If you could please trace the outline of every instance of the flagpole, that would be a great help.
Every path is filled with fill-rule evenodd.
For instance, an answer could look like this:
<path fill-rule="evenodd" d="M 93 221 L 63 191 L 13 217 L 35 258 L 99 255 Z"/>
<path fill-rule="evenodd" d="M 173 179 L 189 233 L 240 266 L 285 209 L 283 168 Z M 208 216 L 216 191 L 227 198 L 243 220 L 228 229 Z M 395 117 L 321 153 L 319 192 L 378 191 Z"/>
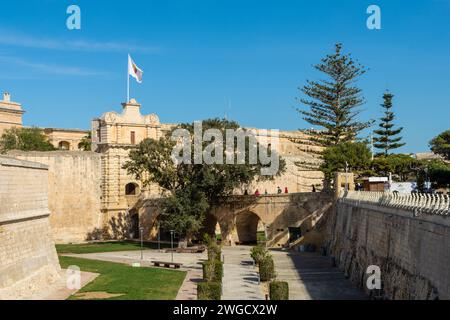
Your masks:
<path fill-rule="evenodd" d="M 127 99 L 126 103 L 128 103 L 130 100 L 130 90 L 129 75 L 129 61 L 128 59 L 127 68 Z"/>

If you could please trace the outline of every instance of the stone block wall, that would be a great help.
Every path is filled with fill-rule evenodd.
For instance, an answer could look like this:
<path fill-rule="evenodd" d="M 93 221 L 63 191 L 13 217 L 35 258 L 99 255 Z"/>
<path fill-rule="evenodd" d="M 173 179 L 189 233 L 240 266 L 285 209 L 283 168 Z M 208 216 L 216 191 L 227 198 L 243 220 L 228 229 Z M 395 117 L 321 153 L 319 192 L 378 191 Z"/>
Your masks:
<path fill-rule="evenodd" d="M 341 199 L 336 205 L 336 209 L 328 222 L 329 246 L 330 254 L 335 257 L 338 265 L 353 282 L 357 284 L 373 297 L 392 299 L 450 299 L 450 217 L 441 215 L 423 214 L 418 216 L 412 211 L 396 208 L 384 207 L 377 204 L 345 202 Z M 381 273 L 382 291 L 369 290 L 366 285 L 368 276 L 366 272 L 369 265 L 380 266 Z"/>
<path fill-rule="evenodd" d="M 49 207 L 51 212 L 50 219 L 55 243 L 83 242 L 90 238 L 97 231 L 102 228 L 101 201 L 101 155 L 93 152 L 73 151 L 29 152 L 23 152 L 15 151 L 8 154 L 14 157 L 26 160 L 44 164 L 48 166 L 48 177 Z"/>
<path fill-rule="evenodd" d="M 0 299 L 20 299 L 32 297 L 49 287 L 60 279 L 59 273 L 60 268 L 51 232 L 49 218 L 47 177 L 48 173 L 47 167 L 41 164 L 0 156 L 0 288 Z"/>

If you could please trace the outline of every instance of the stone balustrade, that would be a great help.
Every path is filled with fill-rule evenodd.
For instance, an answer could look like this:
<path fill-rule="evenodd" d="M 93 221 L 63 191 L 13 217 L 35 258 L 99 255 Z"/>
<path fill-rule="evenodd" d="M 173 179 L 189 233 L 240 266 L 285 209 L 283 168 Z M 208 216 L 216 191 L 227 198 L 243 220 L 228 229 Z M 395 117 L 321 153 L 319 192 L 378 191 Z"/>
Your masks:
<path fill-rule="evenodd" d="M 370 204 L 376 204 L 382 206 L 401 209 L 410 211 L 414 211 L 416 215 L 425 213 L 426 214 L 442 215 L 446 216 L 450 215 L 450 195 L 434 194 L 424 194 L 420 193 L 404 194 L 389 192 L 378 192 L 356 191 L 348 191 L 343 193 L 339 200 L 341 202 L 353 204 L 365 203 Z"/>

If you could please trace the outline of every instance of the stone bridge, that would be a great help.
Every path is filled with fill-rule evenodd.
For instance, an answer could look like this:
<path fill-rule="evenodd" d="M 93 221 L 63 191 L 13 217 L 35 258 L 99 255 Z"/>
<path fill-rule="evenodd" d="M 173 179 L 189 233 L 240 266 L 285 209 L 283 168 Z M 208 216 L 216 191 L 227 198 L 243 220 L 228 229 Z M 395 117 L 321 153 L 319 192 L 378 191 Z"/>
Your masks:
<path fill-rule="evenodd" d="M 290 194 L 251 196 L 229 196 L 219 205 L 215 207 L 207 214 L 202 232 L 210 234 L 220 233 L 223 245 L 230 245 L 256 243 L 258 233 L 265 235 L 268 247 L 277 247 L 285 245 L 289 242 L 305 234 L 312 229 L 326 211 L 331 207 L 333 199 L 331 195 L 326 193 L 294 193 Z M 158 236 L 158 219 L 160 211 L 158 199 L 147 199 L 140 202 L 136 215 L 139 219 L 139 226 L 144 228 L 144 233 L 146 240 L 156 240 Z"/>

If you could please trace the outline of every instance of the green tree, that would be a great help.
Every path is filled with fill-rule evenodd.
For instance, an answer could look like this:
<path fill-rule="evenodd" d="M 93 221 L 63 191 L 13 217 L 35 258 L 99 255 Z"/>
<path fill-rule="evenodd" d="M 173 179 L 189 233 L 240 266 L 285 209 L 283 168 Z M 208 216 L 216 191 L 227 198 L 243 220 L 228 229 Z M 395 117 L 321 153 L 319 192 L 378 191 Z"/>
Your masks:
<path fill-rule="evenodd" d="M 84 151 L 91 151 L 92 140 L 91 137 L 91 132 L 89 132 L 86 136 L 82 138 L 82 139 L 78 145 L 78 148 Z"/>
<path fill-rule="evenodd" d="M 450 160 L 450 130 L 448 130 L 441 133 L 430 141 L 429 144 L 430 147 L 433 152 L 442 156 L 447 160 Z"/>
<path fill-rule="evenodd" d="M 366 171 L 370 168 L 371 162 L 371 154 L 366 142 L 344 142 L 334 146 L 332 146 L 326 149 L 323 153 L 323 159 L 324 161 L 320 167 L 321 170 L 327 179 L 332 179 L 335 172 L 342 171 L 346 169 L 350 172 L 352 171 L 358 174 Z"/>
<path fill-rule="evenodd" d="M 264 165 L 259 161 L 255 164 L 250 164 L 248 157 L 251 139 L 247 139 L 245 144 L 246 156 L 244 164 L 225 164 L 225 156 L 226 142 L 221 147 L 223 164 L 208 164 L 204 163 L 194 164 L 194 124 L 181 124 L 176 129 L 186 129 L 190 134 L 189 140 L 191 149 L 190 163 L 173 161 L 172 154 L 176 143 L 171 140 L 171 133 L 157 140 L 145 139 L 136 148 L 130 152 L 130 160 L 124 166 L 128 173 L 143 181 L 144 185 L 155 183 L 167 191 L 162 206 L 162 221 L 163 227 L 174 230 L 188 240 L 201 229 L 206 212 L 213 205 L 220 202 L 223 197 L 229 195 L 238 187 L 256 180 L 272 179 L 273 176 L 261 176 L 261 169 L 269 165 Z M 222 119 L 209 119 L 202 122 L 202 131 L 213 128 L 219 130 L 224 138 L 226 129 L 238 129 L 239 125 L 235 122 Z M 278 175 L 285 171 L 285 161 L 280 158 Z M 203 150 L 209 145 L 218 142 L 214 140 L 211 142 L 203 142 Z M 235 140 L 234 149 L 234 158 L 239 152 Z"/>
<path fill-rule="evenodd" d="M 450 187 L 450 164 L 447 163 L 441 160 L 433 159 L 435 160 L 423 160 L 418 162 L 417 171 L 417 179 L 418 187 L 421 192 L 426 191 L 425 182 L 431 182 L 433 188 Z"/>
<path fill-rule="evenodd" d="M 438 160 L 433 160 L 429 162 L 427 166 L 428 170 L 429 179 L 432 183 L 434 188 L 445 187 L 449 188 L 450 184 L 450 165 L 442 161 Z"/>
<path fill-rule="evenodd" d="M 374 144 L 375 148 L 383 150 L 377 155 L 383 155 L 387 156 L 390 150 L 396 149 L 401 147 L 406 144 L 401 142 L 402 137 L 395 137 L 404 129 L 401 127 L 397 129 L 392 128 L 394 127 L 393 121 L 395 117 L 394 113 L 391 110 L 393 105 L 392 102 L 394 95 L 388 92 L 383 94 L 384 103 L 380 105 L 385 109 L 384 116 L 380 118 L 379 127 L 382 129 L 374 130 L 375 137 L 374 138 Z"/>
<path fill-rule="evenodd" d="M 313 125 L 320 127 L 320 130 L 310 130 L 311 142 L 324 147 L 335 146 L 342 142 L 354 141 L 358 133 L 372 124 L 372 121 L 366 122 L 361 122 L 356 119 L 360 112 L 357 108 L 364 103 L 364 99 L 361 94 L 362 90 L 354 85 L 358 78 L 366 72 L 366 69 L 351 57 L 351 54 L 342 54 L 342 44 L 335 44 L 335 53 L 325 56 L 320 64 L 315 65 L 315 69 L 325 74 L 328 78 L 318 81 L 312 81 L 308 80 L 306 85 L 300 90 L 307 98 L 298 98 L 299 102 L 309 108 L 310 110 L 296 109 L 302 116 L 304 120 Z"/>
<path fill-rule="evenodd" d="M 397 180 L 404 182 L 413 179 L 415 176 L 419 163 L 418 161 L 409 155 L 401 154 L 391 154 L 387 156 L 380 156 L 374 159 L 372 163 L 372 170 L 370 174 L 381 176 L 388 176 L 390 173 L 394 175 Z"/>
<path fill-rule="evenodd" d="M 14 127 L 4 131 L 0 139 L 0 150 L 3 154 L 10 150 L 35 151 L 50 151 L 55 150 L 54 146 L 49 142 L 42 129 L 36 127 L 28 128 L 18 128 Z"/>

